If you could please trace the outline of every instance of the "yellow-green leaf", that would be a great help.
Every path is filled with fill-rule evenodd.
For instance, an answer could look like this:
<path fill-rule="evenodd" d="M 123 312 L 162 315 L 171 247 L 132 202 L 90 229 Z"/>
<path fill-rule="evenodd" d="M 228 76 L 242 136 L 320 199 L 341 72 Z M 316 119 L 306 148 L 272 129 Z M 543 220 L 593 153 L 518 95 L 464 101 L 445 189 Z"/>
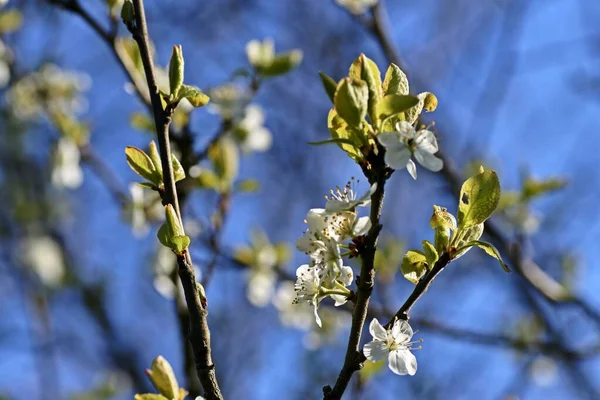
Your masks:
<path fill-rule="evenodd" d="M 363 54 L 361 54 L 352 64 L 350 68 L 349 75 L 352 78 L 356 80 L 361 80 L 367 83 L 368 91 L 368 113 L 372 120 L 377 119 L 376 112 L 377 105 L 383 96 L 382 91 L 381 73 L 375 62 Z"/>
<path fill-rule="evenodd" d="M 437 261 L 439 257 L 438 253 L 436 249 L 433 244 L 426 240 L 423 240 L 422 243 L 423 250 L 426 257 L 426 260 L 429 266 L 433 266 Z"/>
<path fill-rule="evenodd" d="M 369 95 L 369 91 L 365 81 L 348 78 L 344 78 L 339 82 L 334 98 L 334 105 L 338 115 L 350 125 L 356 127 L 360 126 L 367 113 Z"/>
<path fill-rule="evenodd" d="M 256 69 L 258 73 L 262 75 L 267 77 L 271 77 L 281 75 L 289 72 L 297 67 L 301 62 L 303 58 L 303 52 L 297 49 L 289 52 L 280 54 L 274 57 L 270 64 L 266 66 L 257 66 Z"/>
<path fill-rule="evenodd" d="M 394 94 L 403 95 L 409 95 L 409 83 L 406 74 L 396 65 L 392 63 L 387 69 L 383 83 L 383 89 L 384 95 Z"/>
<path fill-rule="evenodd" d="M 398 114 L 407 110 L 416 105 L 419 101 L 419 99 L 413 96 L 407 95 L 389 94 L 382 98 L 380 102 L 378 103 L 376 112 L 377 116 L 377 119 L 382 120 L 390 116 Z"/>
<path fill-rule="evenodd" d="M 207 95 L 202 92 L 198 87 L 182 84 L 179 89 L 177 95 L 178 101 L 184 98 L 188 100 L 193 107 L 200 107 L 204 106 L 209 103 L 210 99 Z"/>
<path fill-rule="evenodd" d="M 154 359 L 150 370 L 146 370 L 146 373 L 159 393 L 169 399 L 176 399 L 179 394 L 179 386 L 173 370 L 168 361 L 161 356 L 159 356 Z"/>
<path fill-rule="evenodd" d="M 160 177 L 157 173 L 156 169 L 151 159 L 145 152 L 138 148 L 133 146 L 127 146 L 125 150 L 127 162 L 130 167 L 139 175 L 144 178 L 156 185 L 160 185 Z"/>
<path fill-rule="evenodd" d="M 333 103 L 337 85 L 335 81 L 332 78 L 325 74 L 319 71 L 319 75 L 324 88 L 327 94 L 327 95 Z"/>
<path fill-rule="evenodd" d="M 185 179 L 186 175 L 184 170 L 181 164 L 177 158 L 174 154 L 171 154 L 172 163 L 175 182 L 181 181 L 181 180 Z"/>
<path fill-rule="evenodd" d="M 511 272 L 510 268 L 504 263 L 500 254 L 498 250 L 491 244 L 483 241 L 475 240 L 469 242 L 463 246 L 460 250 L 468 249 L 473 246 L 477 246 L 483 250 L 489 255 L 494 258 L 497 259 L 502 268 L 507 272 Z"/>
<path fill-rule="evenodd" d="M 172 400 L 159 394 L 155 394 L 147 393 L 145 394 L 136 394 L 134 397 L 135 400 Z"/>
<path fill-rule="evenodd" d="M 354 130 L 350 128 L 346 122 L 338 115 L 335 109 L 331 109 L 328 115 L 328 129 L 333 139 L 351 158 L 358 162 L 363 158 L 360 148 L 362 144 L 361 139 L 357 137 Z"/>
<path fill-rule="evenodd" d="M 183 83 L 184 79 L 184 60 L 182 52 L 182 45 L 174 45 L 172 51 L 172 53 L 169 64 L 168 76 L 169 74 L 170 93 L 175 99 Z"/>
<path fill-rule="evenodd" d="M 416 250 L 409 250 L 404 257 L 401 266 L 401 271 L 405 278 L 415 284 L 417 284 L 422 277 L 427 273 L 428 269 L 427 259 L 425 255 L 421 252 Z"/>
<path fill-rule="evenodd" d="M 486 170 L 483 172 L 475 175 L 469 178 L 462 186 L 459 199 L 458 217 L 459 227 L 467 227 L 482 223 L 490 217 L 497 207 L 500 199 L 501 190 L 499 180 L 495 171 L 491 170 Z"/>
<path fill-rule="evenodd" d="M 159 153 L 155 142 L 151 140 L 149 147 L 149 155 L 157 172 L 160 174 L 160 178 L 162 182 L 162 165 Z"/>
<path fill-rule="evenodd" d="M 23 15 L 19 10 L 15 9 L 11 9 L 0 13 L 0 33 L 4 34 L 13 32 L 17 30 L 21 27 L 23 20 Z"/>

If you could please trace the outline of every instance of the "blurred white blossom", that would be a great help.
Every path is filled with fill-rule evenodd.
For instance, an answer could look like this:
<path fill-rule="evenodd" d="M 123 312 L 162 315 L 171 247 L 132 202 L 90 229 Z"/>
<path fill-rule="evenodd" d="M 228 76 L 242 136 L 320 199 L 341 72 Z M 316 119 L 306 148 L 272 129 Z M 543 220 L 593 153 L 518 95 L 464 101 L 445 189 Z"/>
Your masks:
<path fill-rule="evenodd" d="M 55 240 L 48 236 L 33 236 L 27 238 L 22 241 L 20 254 L 22 258 L 22 262 L 33 270 L 44 284 L 50 287 L 55 287 L 60 286 L 65 275 L 65 262 L 62 250 Z"/>
<path fill-rule="evenodd" d="M 83 172 L 80 165 L 80 152 L 78 147 L 72 140 L 61 138 L 58 142 L 53 155 L 51 179 L 53 185 L 60 188 L 65 188 L 74 189 L 80 186 L 83 181 Z"/>
<path fill-rule="evenodd" d="M 249 104 L 244 111 L 244 116 L 235 129 L 235 136 L 238 140 L 241 150 L 247 153 L 252 152 L 260 152 L 268 150 L 271 146 L 272 142 L 272 134 L 267 128 L 263 126 L 265 119 L 263 108 L 255 104 Z"/>

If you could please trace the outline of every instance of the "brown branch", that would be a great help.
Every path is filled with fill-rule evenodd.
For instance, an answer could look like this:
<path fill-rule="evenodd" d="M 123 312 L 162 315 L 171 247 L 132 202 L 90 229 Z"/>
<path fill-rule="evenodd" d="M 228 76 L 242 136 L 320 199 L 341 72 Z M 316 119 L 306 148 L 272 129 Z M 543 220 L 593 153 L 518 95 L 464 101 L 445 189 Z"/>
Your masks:
<path fill-rule="evenodd" d="M 188 251 L 177 256 L 178 272 L 182 284 L 189 313 L 190 326 L 189 339 L 192 346 L 196 364 L 196 370 L 204 391 L 204 396 L 210 400 L 223 398 L 218 385 L 210 347 L 210 333 L 207 322 L 207 311 L 199 297 L 191 257 Z M 134 0 L 135 23 L 131 30 L 133 36 L 139 47 L 150 96 L 159 146 L 164 179 L 165 190 L 163 203 L 172 205 L 181 220 L 181 217 L 171 159 L 171 152 L 169 138 L 169 128 L 171 121 L 171 115 L 173 110 L 169 107 L 163 110 L 154 72 L 154 67 L 150 52 L 148 33 L 143 0 Z"/>
<path fill-rule="evenodd" d="M 344 363 L 333 389 L 329 386 L 323 387 L 324 400 L 340 399 L 345 391 L 352 376 L 355 372 L 361 369 L 364 358 L 359 346 L 363 327 L 366 319 L 375 276 L 374 261 L 378 237 L 382 227 L 380 220 L 381 213 L 385 191 L 384 190 L 385 183 L 389 176 L 389 172 L 383 159 L 384 149 L 380 147 L 378 155 L 371 160 L 371 170 L 364 167 L 363 171 L 371 184 L 377 183 L 377 187 L 371 198 L 370 218 L 372 226 L 365 238 L 364 245 L 360 248 L 360 253 L 362 262 L 360 275 L 357 279 L 357 291 L 350 332 Z"/>

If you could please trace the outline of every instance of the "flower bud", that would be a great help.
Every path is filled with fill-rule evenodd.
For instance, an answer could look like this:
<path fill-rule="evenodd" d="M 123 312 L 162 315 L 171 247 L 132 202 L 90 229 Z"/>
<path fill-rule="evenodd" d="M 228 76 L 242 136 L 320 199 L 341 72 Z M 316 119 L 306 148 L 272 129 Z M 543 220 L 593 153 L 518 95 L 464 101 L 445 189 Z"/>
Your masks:
<path fill-rule="evenodd" d="M 158 356 L 153 361 L 151 370 L 146 369 L 146 373 L 159 393 L 169 399 L 175 399 L 179 398 L 179 386 L 173 370 L 168 361 L 163 356 Z"/>
<path fill-rule="evenodd" d="M 183 83 L 184 79 L 184 60 L 182 52 L 182 45 L 174 45 L 169 65 L 169 79 L 171 94 L 172 98 L 177 98 L 177 94 Z"/>

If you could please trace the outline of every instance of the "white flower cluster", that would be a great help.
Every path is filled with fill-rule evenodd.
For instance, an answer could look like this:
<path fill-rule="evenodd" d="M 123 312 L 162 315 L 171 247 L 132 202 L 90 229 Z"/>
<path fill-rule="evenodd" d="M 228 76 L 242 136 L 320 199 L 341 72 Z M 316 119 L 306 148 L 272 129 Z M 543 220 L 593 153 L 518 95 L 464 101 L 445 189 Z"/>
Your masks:
<path fill-rule="evenodd" d="M 440 171 L 443 167 L 443 161 L 434 155 L 438 150 L 438 145 L 434 133 L 426 129 L 422 129 L 418 131 L 409 123 L 405 121 L 401 121 L 396 124 L 396 131 L 380 133 L 377 137 L 378 141 L 386 148 L 385 159 L 386 164 L 396 170 L 406 168 L 415 181 L 417 178 L 416 166 L 411 157 L 414 157 L 422 166 L 431 171 L 435 172 Z"/>
<path fill-rule="evenodd" d="M 321 320 L 318 314 L 318 308 L 320 301 L 329 296 L 335 301 L 335 306 L 340 306 L 346 302 L 351 292 L 347 287 L 353 282 L 353 272 L 351 268 L 343 265 L 343 255 L 339 248 L 350 248 L 343 242 L 366 234 L 372 225 L 369 217 L 359 217 L 356 211 L 356 207 L 369 205 L 371 196 L 376 189 L 374 184 L 363 196 L 358 197 L 352 188 L 353 180 L 343 188 L 338 188 L 328 199 L 325 209 L 318 208 L 309 210 L 306 219 L 308 227 L 303 237 L 296 241 L 297 248 L 310 256 L 310 262 L 299 267 L 296 272 L 297 278 L 295 286 L 296 293 L 295 304 L 303 300 L 313 305 L 315 318 L 318 325 L 322 326 Z"/>

